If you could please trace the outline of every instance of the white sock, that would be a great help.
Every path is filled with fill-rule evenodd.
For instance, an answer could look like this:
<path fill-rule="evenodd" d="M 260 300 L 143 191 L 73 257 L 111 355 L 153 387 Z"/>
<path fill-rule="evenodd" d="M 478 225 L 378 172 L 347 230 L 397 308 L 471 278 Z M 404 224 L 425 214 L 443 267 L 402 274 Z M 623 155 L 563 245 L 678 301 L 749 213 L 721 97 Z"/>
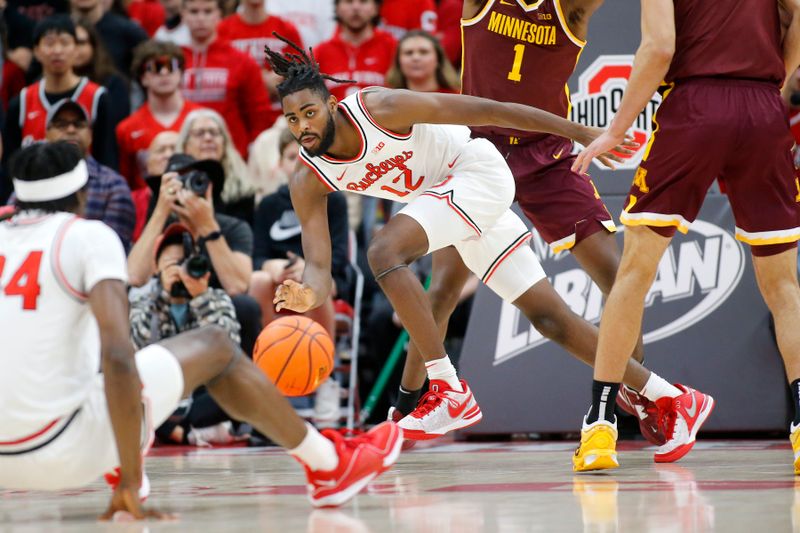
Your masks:
<path fill-rule="evenodd" d="M 456 371 L 449 358 L 446 354 L 444 357 L 436 360 L 426 362 L 425 364 L 428 376 L 430 380 L 444 380 L 454 391 L 463 392 L 463 390 L 457 376 Z"/>
<path fill-rule="evenodd" d="M 332 442 L 323 436 L 311 425 L 306 422 L 307 433 L 303 440 L 297 447 L 287 451 L 292 455 L 298 458 L 312 470 L 329 471 L 335 469 L 338 465 L 339 459 L 334 446 Z"/>
<path fill-rule="evenodd" d="M 640 393 L 652 401 L 655 401 L 663 397 L 676 397 L 682 395 L 682 391 L 653 372 L 651 372 L 651 375 Z"/>

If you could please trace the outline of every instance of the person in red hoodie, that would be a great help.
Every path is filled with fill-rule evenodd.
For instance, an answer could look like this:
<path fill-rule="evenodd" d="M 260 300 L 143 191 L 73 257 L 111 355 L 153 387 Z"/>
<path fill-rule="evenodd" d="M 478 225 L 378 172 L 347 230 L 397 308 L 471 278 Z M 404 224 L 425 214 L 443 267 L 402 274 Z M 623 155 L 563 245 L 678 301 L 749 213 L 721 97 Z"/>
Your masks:
<path fill-rule="evenodd" d="M 419 29 L 435 34 L 437 30 L 437 8 L 434 0 L 384 0 L 380 12 L 383 28 L 393 34 L 396 39 L 400 39 L 408 31 Z"/>
<path fill-rule="evenodd" d="M 213 109 L 225 117 L 236 147 L 242 156 L 246 159 L 248 145 L 264 130 L 271 125 L 268 121 L 271 107 L 266 87 L 263 81 L 260 68 L 254 60 L 228 42 L 218 39 L 217 30 L 222 11 L 221 0 L 183 0 L 182 20 L 190 30 L 191 45 L 183 49 L 186 69 L 184 73 L 183 92 L 186 98 L 203 106 Z"/>
<path fill-rule="evenodd" d="M 229 16 L 222 20 L 217 28 L 219 39 L 228 41 L 239 50 L 251 56 L 262 69 L 262 74 L 271 98 L 271 109 L 267 121 L 271 126 L 282 113 L 276 87 L 283 79 L 278 76 L 264 63 L 264 47 L 268 45 L 271 49 L 283 54 L 287 50 L 287 44 L 273 36 L 274 31 L 302 47 L 303 45 L 298 30 L 294 24 L 282 18 L 268 13 L 266 9 L 264 0 L 243 0 L 240 11 Z"/>
<path fill-rule="evenodd" d="M 375 27 L 379 21 L 380 0 L 335 0 L 335 10 L 338 26 L 334 36 L 314 49 L 314 55 L 322 70 L 334 78 L 354 80 L 352 84 L 327 82 L 330 92 L 340 100 L 364 87 L 376 85 L 384 85 L 386 74 L 393 62 L 397 42 L 391 34 Z"/>
<path fill-rule="evenodd" d="M 132 77 L 138 81 L 146 93 L 146 101 L 139 109 L 121 122 L 116 129 L 120 172 L 126 179 L 131 189 L 136 209 L 136 224 L 134 230 L 134 239 L 137 239 L 143 227 L 150 198 L 150 189 L 145 185 L 147 152 L 154 138 L 163 131 L 179 131 L 188 113 L 200 106 L 183 98 L 180 89 L 182 75 L 184 67 L 184 56 L 180 47 L 171 43 L 149 40 L 135 48 L 131 72 Z"/>

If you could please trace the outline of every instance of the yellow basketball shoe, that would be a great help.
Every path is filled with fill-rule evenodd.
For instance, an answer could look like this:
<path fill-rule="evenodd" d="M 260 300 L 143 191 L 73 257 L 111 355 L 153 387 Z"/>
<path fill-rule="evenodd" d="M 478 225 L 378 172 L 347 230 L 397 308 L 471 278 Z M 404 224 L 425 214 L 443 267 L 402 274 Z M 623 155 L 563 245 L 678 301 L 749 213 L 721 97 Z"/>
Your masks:
<path fill-rule="evenodd" d="M 599 420 L 591 424 L 587 424 L 584 418 L 581 434 L 581 442 L 573 457 L 573 470 L 579 472 L 617 468 L 619 464 L 617 459 L 616 446 L 617 435 L 616 420 L 613 424 L 604 420 Z"/>
<path fill-rule="evenodd" d="M 800 425 L 795 426 L 793 422 L 790 426 L 790 438 L 794 454 L 794 471 L 795 475 L 800 475 Z"/>

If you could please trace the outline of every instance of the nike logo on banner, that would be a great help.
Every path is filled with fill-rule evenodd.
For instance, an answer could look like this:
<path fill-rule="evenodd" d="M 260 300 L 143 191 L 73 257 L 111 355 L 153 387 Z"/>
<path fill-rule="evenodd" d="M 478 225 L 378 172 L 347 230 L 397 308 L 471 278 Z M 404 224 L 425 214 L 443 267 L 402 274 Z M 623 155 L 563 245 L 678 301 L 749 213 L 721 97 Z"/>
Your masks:
<path fill-rule="evenodd" d="M 563 147 L 558 153 L 554 154 L 553 153 L 553 158 L 557 160 L 558 159 L 560 158 L 563 152 Z"/>
<path fill-rule="evenodd" d="M 453 407 L 452 403 L 448 403 L 448 410 L 451 417 L 455 419 L 459 418 L 461 416 L 471 400 L 473 396 L 470 392 L 470 395 L 462 402 L 460 406 Z"/>
<path fill-rule="evenodd" d="M 459 158 L 461 156 L 459 155 L 450 163 L 448 163 L 448 168 L 451 168 L 451 170 Z"/>
<path fill-rule="evenodd" d="M 273 224 L 270 228 L 269 234 L 272 240 L 277 241 L 284 241 L 292 238 L 300 234 L 303 228 L 299 225 L 287 227 L 282 227 L 279 221 Z"/>
<path fill-rule="evenodd" d="M 691 395 L 692 400 L 692 404 L 691 407 L 685 407 L 685 410 L 687 414 L 688 414 L 690 418 L 694 418 L 696 416 L 697 408 L 696 400 L 693 395 Z"/>

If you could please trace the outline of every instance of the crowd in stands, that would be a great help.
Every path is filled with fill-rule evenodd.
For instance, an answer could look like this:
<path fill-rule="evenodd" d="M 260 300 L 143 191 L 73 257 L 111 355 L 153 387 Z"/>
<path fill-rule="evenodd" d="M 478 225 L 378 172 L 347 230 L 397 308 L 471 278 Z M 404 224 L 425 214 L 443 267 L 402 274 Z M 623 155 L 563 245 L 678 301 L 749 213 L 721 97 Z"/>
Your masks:
<path fill-rule="evenodd" d="M 376 85 L 422 91 L 459 92 L 461 0 L 0 0 L 0 123 L 2 127 L 2 165 L 0 169 L 0 206 L 15 202 L 10 177 L 4 174 L 8 157 L 23 145 L 61 140 L 75 143 L 84 155 L 90 173 L 85 217 L 101 220 L 116 231 L 128 252 L 133 343 L 140 347 L 204 324 L 220 325 L 249 354 L 261 328 L 275 318 L 272 297 L 276 285 L 286 279 L 299 280 L 304 266 L 299 227 L 286 184 L 297 160 L 298 146 L 287 130 L 276 91 L 280 79 L 265 62 L 264 47 L 291 53 L 290 46 L 273 33 L 304 47 L 311 47 L 323 73 L 352 82 L 330 85 L 331 92 L 340 99 L 361 88 Z M 364 254 L 368 241 L 398 208 L 389 201 L 337 193 L 328 202 L 332 241 L 335 289 L 329 302 L 309 314 L 335 336 L 338 315 L 352 312 L 355 263 L 366 276 L 362 310 L 361 395 L 368 391 L 400 331 L 400 323 L 369 273 Z M 235 428 L 204 391 L 197 391 L 188 405 L 158 432 L 162 441 L 199 443 L 219 440 Z M 800 75 L 785 90 L 795 134 L 800 140 Z M 473 282 L 451 332 L 463 336 Z M 193 276 L 185 273 L 190 258 L 198 269 Z M 430 269 L 424 262 L 416 267 L 422 279 Z M 386 391 L 396 391 L 398 373 Z"/>

